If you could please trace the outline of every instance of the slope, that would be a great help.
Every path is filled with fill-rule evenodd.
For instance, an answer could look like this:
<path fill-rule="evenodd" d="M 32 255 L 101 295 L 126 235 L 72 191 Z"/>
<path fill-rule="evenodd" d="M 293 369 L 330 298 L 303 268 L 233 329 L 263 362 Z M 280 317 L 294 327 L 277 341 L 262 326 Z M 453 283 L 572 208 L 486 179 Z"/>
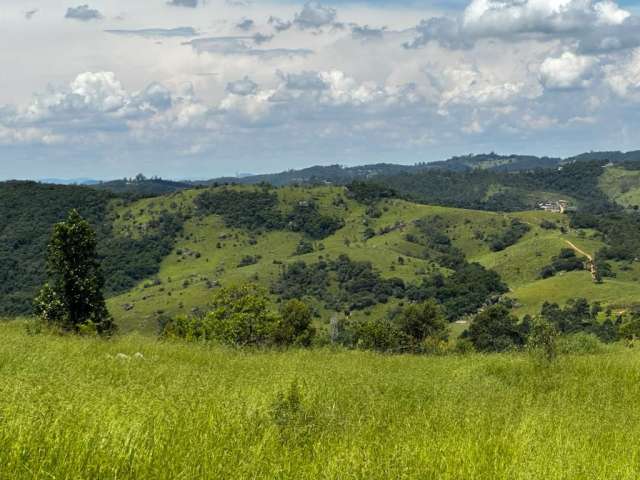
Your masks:
<path fill-rule="evenodd" d="M 424 233 L 425 225 L 436 226 L 467 259 L 497 272 L 511 289 L 509 296 L 515 299 L 519 313 L 534 313 L 544 301 L 561 302 L 568 298 L 582 296 L 605 302 L 629 303 L 640 291 L 640 285 L 628 275 L 595 286 L 588 271 L 581 271 L 540 280 L 540 272 L 571 241 L 587 252 L 596 252 L 603 244 L 594 231 L 570 229 L 566 215 L 536 211 L 509 213 L 497 213 L 417 204 L 397 199 L 386 199 L 371 205 L 362 204 L 349 197 L 343 187 L 286 187 L 275 190 L 278 211 L 285 212 L 301 204 L 314 203 L 323 215 L 339 217 L 345 225 L 321 240 L 310 240 L 301 232 L 288 229 L 256 231 L 240 227 L 230 227 L 220 215 L 199 213 L 194 201 L 204 190 L 187 190 L 163 197 L 142 200 L 121 209 L 116 226 L 121 235 L 136 235 L 161 211 L 179 209 L 187 219 L 172 251 L 161 263 L 159 273 L 148 278 L 129 291 L 109 300 L 109 306 L 123 328 L 151 331 L 157 328 L 158 319 L 165 315 L 188 314 L 205 308 L 213 290 L 219 286 L 251 281 L 259 284 L 269 291 L 286 270 L 299 261 L 309 265 L 333 261 L 346 254 L 352 261 L 370 262 L 382 279 L 399 278 L 407 284 L 419 284 L 435 274 L 451 275 L 451 267 L 443 263 L 443 257 L 417 238 Z M 349 313 L 354 317 L 384 315 L 401 303 L 401 299 L 391 299 Z M 526 225 L 528 230 L 512 244 L 495 251 L 494 241 L 512 230 L 514 225 Z M 322 299 L 310 297 L 320 321 L 326 322 L 340 313 L 335 311 Z M 302 242 L 309 243 L 312 251 L 295 254 Z M 234 191 L 259 191 L 255 187 L 237 186 Z M 333 282 L 329 287 L 330 294 L 339 295 Z M 617 290 L 622 293 L 618 300 L 613 293 Z"/>

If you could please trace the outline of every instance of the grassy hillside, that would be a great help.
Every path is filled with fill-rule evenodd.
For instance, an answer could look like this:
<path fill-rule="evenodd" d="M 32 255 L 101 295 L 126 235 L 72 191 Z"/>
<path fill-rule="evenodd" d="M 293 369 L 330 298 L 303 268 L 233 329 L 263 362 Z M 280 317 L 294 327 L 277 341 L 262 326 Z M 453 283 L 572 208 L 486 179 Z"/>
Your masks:
<path fill-rule="evenodd" d="M 181 229 L 182 212 L 178 207 L 155 212 L 153 221 L 138 210 L 134 212 L 128 210 L 129 200 L 117 196 L 109 192 L 86 187 L 39 184 L 34 182 L 0 182 L 0 315 L 30 314 L 34 296 L 46 279 L 46 258 L 47 247 L 54 224 L 65 219 L 71 209 L 77 209 L 90 223 L 96 231 L 99 245 L 99 253 L 106 278 L 106 291 L 110 295 L 126 291 L 139 281 L 157 272 L 161 259 L 171 251 L 174 236 Z M 131 220 L 135 216 L 139 220 L 132 220 L 132 232 L 124 232 L 114 227 L 120 220 L 118 211 Z"/>
<path fill-rule="evenodd" d="M 374 210 L 348 197 L 343 187 L 287 187 L 276 190 L 279 210 L 285 212 L 303 202 L 315 202 L 323 214 L 343 219 L 345 226 L 322 240 L 309 240 L 314 252 L 298 255 L 294 252 L 305 234 L 288 230 L 257 231 L 229 227 L 219 215 L 199 215 L 193 202 L 202 190 L 187 190 L 163 197 L 142 200 L 117 209 L 116 230 L 123 235 L 138 235 L 145 230 L 145 225 L 162 211 L 180 211 L 187 219 L 172 251 L 161 263 L 159 273 L 143 281 L 130 291 L 109 300 L 109 307 L 125 330 L 155 331 L 158 317 L 164 315 L 189 314 L 196 309 L 205 309 L 213 290 L 220 285 L 254 282 L 269 290 L 288 266 L 300 261 L 310 265 L 320 261 L 331 261 L 346 253 L 353 261 L 369 261 L 382 278 L 399 278 L 408 284 L 419 284 L 424 277 L 441 271 L 446 277 L 451 271 L 427 247 L 406 240 L 418 232 L 417 221 L 426 219 L 437 224 L 469 261 L 476 262 L 497 272 L 512 290 L 510 294 L 520 306 L 518 313 L 535 313 L 544 301 L 560 301 L 582 295 L 594 301 L 625 303 L 635 301 L 634 295 L 640 294 L 637 278 L 626 272 L 619 278 L 606 280 L 604 285 L 595 286 L 587 270 L 540 281 L 540 271 L 571 242 L 593 255 L 603 244 L 593 231 L 570 230 L 566 215 L 537 211 L 506 214 L 423 205 L 387 198 L 376 205 Z M 507 231 L 514 219 L 528 226 L 529 231 L 513 245 L 499 251 L 491 250 L 490 239 Z M 402 300 L 391 299 L 387 302 L 351 313 L 356 318 L 372 315 L 384 315 Z M 322 323 L 337 314 L 318 299 L 308 298 L 313 304 Z M 238 191 L 255 191 L 253 187 L 233 187 Z M 611 294 L 616 291 L 625 292 L 618 300 Z M 370 239 L 365 236 L 367 228 L 374 234 Z M 553 287 L 539 289 L 547 284 Z"/>
<path fill-rule="evenodd" d="M 628 207 L 640 206 L 640 171 L 636 170 L 629 170 L 617 167 L 611 167 L 606 169 L 599 179 L 599 187 L 608 197 L 621 205 Z"/>
<path fill-rule="evenodd" d="M 640 439 L 640 400 L 637 387 L 640 377 L 640 352 L 615 345 L 600 355 L 565 356 L 549 367 L 539 367 L 523 354 L 451 356 L 444 357 L 386 356 L 354 351 L 327 351 L 249 352 L 161 342 L 142 336 L 124 336 L 108 342 L 77 337 L 27 336 L 19 323 L 0 324 L 0 477 L 18 480 L 38 478 L 165 479 L 185 478 L 380 479 L 428 478 L 449 479 L 636 479 L 640 474 L 640 463 L 635 452 Z"/>
<path fill-rule="evenodd" d="M 427 284 L 439 275 L 451 279 L 464 262 L 475 262 L 501 275 L 521 313 L 535 313 L 544 300 L 561 302 L 575 296 L 625 305 L 640 297 L 640 269 L 632 256 L 638 250 L 632 230 L 621 233 L 626 218 L 598 227 L 606 236 L 593 230 L 571 228 L 569 216 L 530 210 L 505 213 L 420 204 L 397 198 L 369 183 L 359 193 L 339 186 L 266 188 L 262 185 L 189 189 L 136 200 L 83 187 L 48 186 L 31 183 L 0 184 L 0 196 L 6 200 L 0 227 L 0 278 L 4 280 L 0 308 L 5 314 L 28 313 L 30 301 L 45 277 L 44 257 L 51 224 L 64 218 L 69 208 L 79 207 L 98 231 L 110 309 L 124 330 L 155 331 L 159 318 L 205 309 L 215 287 L 251 281 L 263 286 L 278 303 L 288 285 L 281 280 L 302 261 L 310 276 L 324 268 L 322 292 L 310 293 L 308 284 L 302 295 L 312 304 L 319 323 L 327 323 L 333 316 L 351 315 L 356 318 L 385 315 L 401 303 L 423 297 L 415 289 L 434 295 Z M 633 185 L 640 180 L 633 171 L 585 163 L 558 171 L 519 175 L 486 171 L 466 174 L 442 173 L 466 194 L 464 198 L 440 184 L 440 191 L 459 202 L 507 202 L 517 192 L 519 203 L 558 197 L 540 188 L 552 187 L 558 191 L 574 191 L 579 198 L 587 198 L 595 185 L 600 185 L 612 199 L 619 200 L 612 192 L 622 184 Z M 604 247 L 604 238 L 622 247 L 608 257 L 616 275 L 597 287 L 586 270 L 541 280 L 541 272 L 571 243 L 593 256 Z M 363 300 L 350 288 L 357 284 L 365 297 L 369 286 L 404 283 L 404 294 L 378 292 Z M 435 177 L 412 176 L 409 180 L 425 192 Z M 338 271 L 346 260 L 346 267 L 360 276 L 356 279 L 340 281 Z M 495 299 L 495 292 L 482 292 L 476 306 Z M 470 309 L 449 314 L 450 319 L 470 313 Z M 532 187 L 520 197 L 522 182 Z M 509 179 L 510 186 L 494 181 L 498 179 Z M 344 299 L 353 296 L 356 309 Z M 591 195 L 598 201 L 603 193 Z"/>

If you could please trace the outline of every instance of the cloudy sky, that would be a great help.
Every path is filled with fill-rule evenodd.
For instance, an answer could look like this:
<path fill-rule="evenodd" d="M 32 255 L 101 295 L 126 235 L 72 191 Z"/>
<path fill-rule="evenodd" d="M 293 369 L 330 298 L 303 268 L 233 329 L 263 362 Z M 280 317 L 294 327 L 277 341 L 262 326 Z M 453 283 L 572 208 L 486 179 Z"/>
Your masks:
<path fill-rule="evenodd" d="M 234 0 L 91 0 L 88 4 L 62 0 L 3 0 L 0 9 L 0 178 L 112 178 L 144 173 L 176 178 L 202 178 L 246 172 L 261 173 L 318 164 L 407 163 L 438 160 L 454 154 L 487 152 L 568 155 L 590 150 L 640 148 L 640 7 L 636 1 L 590 0 L 381 0 L 301 2 Z"/>

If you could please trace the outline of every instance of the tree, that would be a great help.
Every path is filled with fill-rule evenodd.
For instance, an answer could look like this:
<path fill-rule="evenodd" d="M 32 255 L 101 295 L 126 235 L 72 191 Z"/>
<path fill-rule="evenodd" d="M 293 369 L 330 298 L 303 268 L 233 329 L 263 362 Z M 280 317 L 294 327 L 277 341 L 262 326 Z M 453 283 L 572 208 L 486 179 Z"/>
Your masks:
<path fill-rule="evenodd" d="M 527 344 L 532 353 L 536 354 L 549 363 L 557 357 L 557 344 L 558 332 L 554 325 L 543 319 L 539 319 L 533 323 Z"/>
<path fill-rule="evenodd" d="M 498 304 L 488 308 L 475 317 L 468 331 L 468 337 L 474 345 L 477 350 L 488 352 L 497 352 L 520 347 L 524 344 L 524 336 L 518 324 L 518 319 L 503 305 Z"/>
<path fill-rule="evenodd" d="M 114 332 L 115 326 L 106 306 L 102 291 L 104 282 L 98 259 L 96 234 L 88 222 L 82 218 L 76 210 L 71 210 L 66 221 L 55 224 L 47 254 L 47 272 L 50 280 L 42 288 L 35 301 L 35 313 L 46 323 L 66 331 L 78 333 L 84 328 L 94 328 L 99 334 L 110 334 Z"/>
<path fill-rule="evenodd" d="M 280 317 L 270 309 L 270 302 L 265 293 L 257 286 L 250 284 L 245 285 L 222 288 L 217 291 L 213 298 L 210 311 L 206 314 L 202 320 L 205 332 L 205 340 L 216 340 L 229 345 L 236 346 L 250 345 L 255 346 L 264 345 L 271 342 Z"/>
<path fill-rule="evenodd" d="M 435 300 L 429 300 L 419 304 L 412 304 L 404 308 L 399 317 L 398 322 L 401 331 L 411 338 L 415 343 L 420 343 L 426 339 L 431 338 L 439 340 L 446 340 L 448 335 L 447 332 L 447 323 L 445 319 L 441 308 Z"/>
<path fill-rule="evenodd" d="M 288 345 L 309 346 L 315 334 L 315 330 L 312 326 L 312 312 L 307 304 L 299 300 L 294 299 L 287 302 L 282 309 L 281 314 L 281 319 L 276 334 L 276 342 L 283 345 Z"/>

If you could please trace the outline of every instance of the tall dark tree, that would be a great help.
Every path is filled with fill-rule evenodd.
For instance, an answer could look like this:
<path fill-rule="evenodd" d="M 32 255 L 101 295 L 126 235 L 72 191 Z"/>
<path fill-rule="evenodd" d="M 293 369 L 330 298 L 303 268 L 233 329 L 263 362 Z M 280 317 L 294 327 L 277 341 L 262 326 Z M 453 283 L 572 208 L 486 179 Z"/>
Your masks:
<path fill-rule="evenodd" d="M 447 340 L 448 336 L 447 323 L 441 308 L 435 300 L 431 299 L 419 304 L 412 304 L 404 308 L 398 320 L 399 328 L 413 341 L 419 343 L 430 337 L 439 340 Z"/>
<path fill-rule="evenodd" d="M 88 222 L 74 209 L 70 211 L 67 220 L 55 225 L 47 253 L 47 271 L 50 281 L 44 285 L 35 301 L 35 313 L 44 321 L 51 325 L 66 331 L 78 333 L 84 328 L 94 329 L 101 334 L 110 334 L 115 330 L 115 326 L 106 306 L 103 294 L 104 281 L 98 259 L 96 234 Z"/>
<path fill-rule="evenodd" d="M 503 305 L 500 304 L 489 307 L 475 317 L 469 329 L 466 333 L 469 339 L 478 351 L 487 352 L 498 352 L 521 347 L 525 342 L 525 337 L 516 317 Z"/>

